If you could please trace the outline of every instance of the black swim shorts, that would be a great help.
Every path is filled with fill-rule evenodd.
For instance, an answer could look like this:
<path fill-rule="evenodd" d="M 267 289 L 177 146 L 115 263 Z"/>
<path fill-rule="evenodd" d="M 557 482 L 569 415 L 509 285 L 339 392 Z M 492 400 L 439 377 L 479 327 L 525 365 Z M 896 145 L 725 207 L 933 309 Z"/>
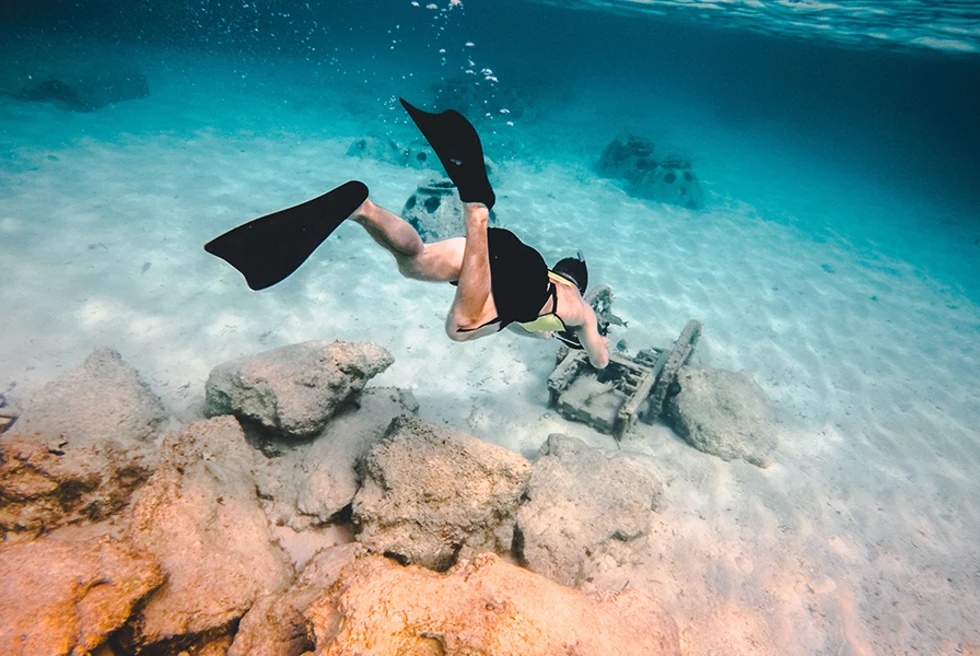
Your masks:
<path fill-rule="evenodd" d="M 502 329 L 512 322 L 533 322 L 549 298 L 550 283 L 547 264 L 538 251 L 522 242 L 518 237 L 508 230 L 488 227 L 488 247 L 490 264 L 492 293 L 500 324 Z"/>

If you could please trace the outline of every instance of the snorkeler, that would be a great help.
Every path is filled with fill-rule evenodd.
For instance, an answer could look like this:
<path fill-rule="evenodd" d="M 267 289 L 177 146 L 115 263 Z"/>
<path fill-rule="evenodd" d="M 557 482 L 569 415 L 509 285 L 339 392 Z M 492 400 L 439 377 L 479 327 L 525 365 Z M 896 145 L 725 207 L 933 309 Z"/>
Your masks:
<path fill-rule="evenodd" d="M 424 281 L 449 282 L 458 287 L 444 327 L 453 341 L 469 341 L 510 328 L 518 333 L 547 339 L 556 337 L 573 348 L 585 349 L 593 366 L 603 369 L 608 363 L 608 339 L 600 333 L 593 308 L 583 298 L 589 278 L 583 258 L 564 258 L 550 271 L 541 255 L 508 230 L 488 227 L 489 213 L 496 199 L 487 176 L 482 149 L 476 129 L 460 113 L 451 110 L 436 114 L 420 110 L 400 100 L 437 155 L 463 201 L 466 236 L 425 244 L 410 223 L 368 200 L 368 188 L 360 181 L 350 181 L 306 203 L 252 220 L 206 243 L 206 251 L 223 259 L 244 275 L 251 290 L 260 290 L 280 282 L 296 270 L 342 221 L 349 219 L 361 224 L 373 239 L 393 255 L 403 276 Z"/>

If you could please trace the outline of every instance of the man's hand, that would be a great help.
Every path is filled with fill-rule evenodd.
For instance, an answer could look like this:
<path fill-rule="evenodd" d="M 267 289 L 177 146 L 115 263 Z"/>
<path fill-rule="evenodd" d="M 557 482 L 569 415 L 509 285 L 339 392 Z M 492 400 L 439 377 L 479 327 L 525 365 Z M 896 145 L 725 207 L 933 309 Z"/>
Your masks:
<path fill-rule="evenodd" d="M 602 369 L 606 367 L 609 361 L 608 344 L 608 337 L 599 334 L 595 315 L 591 307 L 587 307 L 587 314 L 585 324 L 577 328 L 577 333 L 580 340 L 589 357 L 590 362 L 596 369 Z"/>

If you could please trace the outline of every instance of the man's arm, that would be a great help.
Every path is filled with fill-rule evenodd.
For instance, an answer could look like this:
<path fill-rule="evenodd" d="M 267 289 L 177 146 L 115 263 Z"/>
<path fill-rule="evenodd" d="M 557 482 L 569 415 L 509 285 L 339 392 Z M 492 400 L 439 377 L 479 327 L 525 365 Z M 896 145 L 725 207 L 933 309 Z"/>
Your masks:
<path fill-rule="evenodd" d="M 583 326 L 576 327 L 576 333 L 588 355 L 591 363 L 596 369 L 603 369 L 609 364 L 608 338 L 599 334 L 597 326 L 597 320 L 594 311 L 588 306 Z"/>

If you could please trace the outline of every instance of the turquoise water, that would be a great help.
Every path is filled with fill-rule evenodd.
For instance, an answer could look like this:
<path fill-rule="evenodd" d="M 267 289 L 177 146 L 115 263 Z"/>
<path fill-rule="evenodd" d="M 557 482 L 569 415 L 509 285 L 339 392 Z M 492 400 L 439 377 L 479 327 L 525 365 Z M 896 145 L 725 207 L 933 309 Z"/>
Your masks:
<path fill-rule="evenodd" d="M 698 359 L 713 366 L 750 371 L 778 405 L 787 429 L 773 467 L 764 472 L 716 461 L 681 444 L 664 426 L 654 426 L 630 447 L 672 484 L 656 558 L 633 574 L 677 616 L 690 653 L 960 653 L 979 643 L 980 411 L 980 12 L 969 2 L 837 3 L 547 3 L 468 1 L 372 2 L 46 2 L 0 7 L 0 386 L 25 396 L 103 344 L 118 348 L 181 418 L 194 418 L 209 368 L 229 358 L 306 339 L 369 339 L 389 348 L 397 362 L 378 382 L 413 389 L 424 415 L 529 454 L 552 432 L 572 432 L 613 450 L 610 439 L 560 420 L 546 406 L 545 381 L 555 361 L 550 347 L 501 335 L 455 351 L 441 331 L 450 292 L 404 280 L 357 226 L 343 225 L 295 276 L 266 293 L 249 293 L 239 276 L 200 248 L 208 239 L 252 217 L 305 200 L 353 177 L 366 181 L 376 202 L 397 211 L 426 174 L 403 166 L 345 156 L 351 141 L 368 136 L 408 143 L 418 135 L 396 98 L 439 111 L 434 86 L 459 77 L 490 160 L 501 222 L 542 251 L 549 263 L 583 248 L 594 281 L 612 284 L 628 328 L 614 335 L 634 348 L 670 344 L 690 317 L 706 323 Z M 691 161 L 706 194 L 700 210 L 635 198 L 593 171 L 603 147 L 625 129 Z M 21 91 L 54 74 L 124 66 L 144 74 L 150 95 L 78 113 L 60 103 L 25 101 Z M 743 640 L 711 641 L 727 631 Z"/>

